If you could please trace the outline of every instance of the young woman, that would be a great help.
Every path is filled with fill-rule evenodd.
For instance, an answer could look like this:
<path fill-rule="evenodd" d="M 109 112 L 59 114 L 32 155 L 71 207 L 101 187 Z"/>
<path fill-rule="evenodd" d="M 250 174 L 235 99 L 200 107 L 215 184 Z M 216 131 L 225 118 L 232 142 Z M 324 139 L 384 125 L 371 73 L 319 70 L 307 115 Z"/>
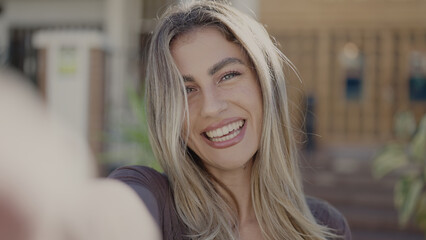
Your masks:
<path fill-rule="evenodd" d="M 350 231 L 344 217 L 327 203 L 304 196 L 298 167 L 296 148 L 287 103 L 286 81 L 282 69 L 284 64 L 288 64 L 286 57 L 279 51 L 261 24 L 224 3 L 212 1 L 186 1 L 170 8 L 161 18 L 152 36 L 148 59 L 146 96 L 151 143 L 155 154 L 164 170 L 164 175 L 148 168 L 135 166 L 120 168 L 110 176 L 123 181 L 136 191 L 159 225 L 165 239 L 262 239 L 266 240 L 291 239 L 351 239 Z"/>

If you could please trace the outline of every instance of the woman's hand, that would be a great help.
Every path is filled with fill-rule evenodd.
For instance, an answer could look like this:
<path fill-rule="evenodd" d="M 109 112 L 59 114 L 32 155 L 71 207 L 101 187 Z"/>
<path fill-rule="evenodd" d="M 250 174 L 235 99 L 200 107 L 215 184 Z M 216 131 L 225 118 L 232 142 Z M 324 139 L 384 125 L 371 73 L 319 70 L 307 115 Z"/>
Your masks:
<path fill-rule="evenodd" d="M 157 226 L 143 203 L 131 189 L 124 184 L 110 180 L 104 180 L 96 179 L 94 163 L 84 140 L 59 122 L 50 114 L 34 91 L 20 79 L 10 72 L 0 68 L 0 239 L 17 240 L 71 240 L 160 239 L 160 234 Z"/>

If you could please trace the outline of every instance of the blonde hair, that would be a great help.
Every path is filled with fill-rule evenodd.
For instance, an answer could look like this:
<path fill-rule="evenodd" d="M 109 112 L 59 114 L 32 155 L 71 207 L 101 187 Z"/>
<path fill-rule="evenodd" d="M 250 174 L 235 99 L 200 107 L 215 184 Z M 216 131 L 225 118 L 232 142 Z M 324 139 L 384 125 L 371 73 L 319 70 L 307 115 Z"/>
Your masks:
<path fill-rule="evenodd" d="M 290 121 L 283 68 L 284 64 L 291 65 L 287 58 L 280 52 L 262 25 L 255 20 L 243 14 L 223 2 L 205 1 L 186 1 L 168 9 L 160 19 L 152 37 L 148 56 L 146 96 L 150 137 L 154 152 L 168 177 L 173 191 L 176 209 L 180 219 L 187 229 L 187 236 L 192 239 L 238 239 L 238 227 L 237 213 L 217 190 L 215 184 L 225 187 L 206 171 L 199 159 L 186 145 L 185 134 L 182 134 L 185 116 L 188 112 L 183 79 L 175 64 L 170 51 L 171 42 L 177 37 L 196 28 L 207 26 L 214 26 L 226 35 L 228 40 L 238 43 L 249 57 L 257 74 L 262 92 L 263 104 L 263 122 L 260 146 L 253 162 L 251 184 L 252 204 L 264 238 L 268 240 L 279 239 L 326 239 L 326 237 L 335 237 L 328 228 L 318 225 L 308 208 L 302 188 L 296 153 L 296 146 Z"/>

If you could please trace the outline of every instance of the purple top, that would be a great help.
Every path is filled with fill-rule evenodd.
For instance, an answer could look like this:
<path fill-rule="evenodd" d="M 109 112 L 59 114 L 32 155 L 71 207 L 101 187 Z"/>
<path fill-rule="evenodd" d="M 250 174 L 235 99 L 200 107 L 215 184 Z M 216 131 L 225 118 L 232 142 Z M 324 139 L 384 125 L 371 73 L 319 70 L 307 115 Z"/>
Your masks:
<path fill-rule="evenodd" d="M 150 168 L 141 166 L 129 166 L 119 168 L 110 174 L 109 178 L 117 179 L 125 183 L 135 190 L 147 207 L 159 226 L 162 232 L 164 240 L 181 240 L 186 239 L 184 235 L 185 229 L 184 224 L 180 221 L 174 205 L 173 194 L 166 176 Z M 336 234 L 343 236 L 345 240 L 351 240 L 351 232 L 346 220 L 342 214 L 329 204 L 321 200 L 315 198 L 307 197 L 307 203 L 318 224 L 323 225 L 336 230 Z"/>

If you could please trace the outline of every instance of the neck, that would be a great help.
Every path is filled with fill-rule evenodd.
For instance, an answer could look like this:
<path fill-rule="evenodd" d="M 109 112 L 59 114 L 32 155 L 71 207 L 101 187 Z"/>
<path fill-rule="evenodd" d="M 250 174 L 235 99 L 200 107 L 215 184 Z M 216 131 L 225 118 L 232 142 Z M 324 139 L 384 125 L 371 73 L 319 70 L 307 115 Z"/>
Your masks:
<path fill-rule="evenodd" d="M 233 206 L 239 209 L 238 210 L 239 216 L 238 216 L 240 224 L 256 221 L 256 217 L 255 216 L 251 198 L 251 190 L 250 185 L 251 177 L 252 161 L 249 161 L 244 167 L 232 171 L 220 172 L 212 172 L 212 174 L 224 184 L 231 192 L 235 198 L 237 206 Z M 234 203 L 234 201 L 229 195 L 221 186 L 217 187 L 224 197 L 225 196 L 230 203 Z"/>

